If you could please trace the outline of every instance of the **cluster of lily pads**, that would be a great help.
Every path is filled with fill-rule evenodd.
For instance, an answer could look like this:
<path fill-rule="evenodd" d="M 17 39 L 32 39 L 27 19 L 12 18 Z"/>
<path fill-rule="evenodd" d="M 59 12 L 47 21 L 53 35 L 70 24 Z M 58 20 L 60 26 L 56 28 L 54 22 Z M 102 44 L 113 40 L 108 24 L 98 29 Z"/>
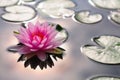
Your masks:
<path fill-rule="evenodd" d="M 103 64 L 107 64 L 111 65 L 120 64 L 120 37 L 107 35 L 103 35 L 105 36 L 100 36 L 92 38 L 92 41 L 96 43 L 98 45 L 90 45 L 88 44 L 81 47 L 81 52 L 89 58 L 95 61 Z M 108 15 L 108 19 L 112 20 L 114 22 L 119 24 L 120 22 L 120 10 L 119 12 L 120 6 L 120 0 L 89 0 L 89 3 L 94 6 L 100 8 L 109 10 L 113 10 L 115 11 L 111 11 L 109 17 Z M 79 15 L 81 15 L 75 18 L 77 19 L 81 18 L 80 22 L 87 23 L 88 23 L 90 19 L 92 19 L 94 23 L 95 22 L 93 16 L 95 17 L 96 15 L 96 21 L 101 21 L 102 19 L 102 15 L 98 14 L 88 16 L 89 14 L 88 10 L 87 12 L 86 10 L 83 14 L 83 12 L 77 14 Z M 102 75 L 104 76 L 97 76 L 89 78 L 88 80 L 120 80 L 120 77 L 116 76 L 118 77 L 112 76 L 108 76 Z M 87 19 L 84 18 L 86 17 L 80 17 L 80 16 L 84 16 L 82 15 L 87 16 Z"/>
<path fill-rule="evenodd" d="M 97 44 L 98 45 L 90 45 L 88 44 L 81 47 L 81 52 L 85 55 L 92 60 L 93 60 L 100 63 L 105 64 L 114 65 L 112 64 L 116 65 L 114 64 L 120 64 L 120 38 L 116 36 L 115 36 L 103 35 L 105 36 L 101 36 L 95 37 L 91 40 Z M 120 80 L 120 77 L 110 76 L 96 76 L 94 77 L 93 77 L 87 80 Z"/>
<path fill-rule="evenodd" d="M 42 12 L 47 15 L 53 18 L 60 18 L 69 17 L 73 15 L 74 13 L 74 11 L 70 9 L 67 8 L 71 8 L 75 7 L 75 5 L 72 1 L 68 0 L 47 0 L 43 1 L 45 0 L 42 1 L 40 0 L 37 4 L 35 0 L 10 0 L 12 1 L 6 0 L 0 0 L 0 7 L 5 7 L 5 11 L 7 11 L 1 16 L 4 20 L 12 22 L 21 22 L 28 21 L 36 17 L 38 12 L 40 12 L 38 13 Z M 35 5 L 38 5 L 35 8 L 32 6 L 26 3 L 33 3 L 33 1 Z"/>
<path fill-rule="evenodd" d="M 35 0 L 10 0 L 12 1 L 6 0 L 0 0 L 0 7 L 5 7 L 5 9 L 6 13 L 2 14 L 2 16 L 1 16 L 4 20 L 12 22 L 21 22 L 30 20 L 36 17 L 38 12 L 39 13 L 41 14 L 43 13 L 49 16 L 49 17 L 56 18 L 63 18 L 72 17 L 73 19 L 74 20 L 81 23 L 85 23 L 88 24 L 100 22 L 103 18 L 102 14 L 94 13 L 96 14 L 91 14 L 91 12 L 89 11 L 84 11 L 76 12 L 73 10 L 76 5 L 75 4 L 75 3 L 70 0 L 44 0 L 46 1 L 42 0 L 38 1 L 38 3 L 37 4 Z M 93 5 L 94 6 L 101 8 L 108 9 L 119 9 L 120 7 L 120 1 L 118 0 L 112 1 L 114 0 L 89 0 L 89 3 Z M 120 23 L 120 11 L 118 10 L 116 11 L 111 11 L 109 17 L 108 15 L 108 19 L 110 19 L 115 22 L 118 23 Z M 35 3 L 36 7 L 35 8 L 28 4 L 26 3 Z M 108 3 L 110 4 L 107 4 Z"/>
<path fill-rule="evenodd" d="M 120 38 L 116 36 L 113 36 L 105 35 L 103 36 L 95 37 L 91 40 L 97 44 L 98 45 L 90 45 L 88 44 L 81 47 L 81 52 L 83 53 L 91 59 L 101 63 L 108 64 L 119 64 L 120 62 Z M 92 5 L 100 8 L 109 9 L 119 9 L 120 7 L 120 0 L 89 0 L 89 1 Z M 119 11 L 120 10 L 111 12 L 110 16 L 108 17 L 112 20 L 117 23 L 119 23 L 120 21 L 120 15 Z M 84 12 L 79 13 L 78 15 L 84 16 L 89 14 L 89 13 L 87 10 L 86 12 L 82 13 Z M 96 14 L 96 17 L 98 21 L 102 19 L 102 17 L 98 14 Z M 93 17 L 92 16 L 88 16 L 93 18 L 90 19 L 93 19 L 94 23 L 95 22 Z M 84 18 L 80 17 L 82 20 L 83 21 L 85 22 Z M 88 20 L 86 19 L 87 20 L 86 23 L 90 22 L 89 21 L 89 18 Z"/>
<path fill-rule="evenodd" d="M 100 8 L 109 10 L 113 10 L 113 9 L 117 11 L 110 11 L 110 15 L 108 15 L 108 19 L 109 19 L 116 23 L 120 24 L 120 9 L 119 11 L 120 7 L 120 1 L 118 0 L 89 0 L 89 3 L 93 6 Z M 81 11 L 77 13 L 75 13 L 75 15 L 73 17 L 75 21 L 76 21 L 89 24 L 90 23 L 95 23 L 99 22 L 103 19 L 102 14 L 94 13 L 96 14 L 90 14 L 90 11 Z"/>
<path fill-rule="evenodd" d="M 87 23 L 94 23 L 98 22 L 102 20 L 102 16 L 101 14 L 89 15 L 90 12 L 88 11 L 83 11 L 76 13 L 78 12 L 74 13 L 76 12 L 70 8 L 74 8 L 76 6 L 75 3 L 70 0 L 49 0 L 41 1 L 37 4 L 36 8 L 34 8 L 29 5 L 25 5 L 25 3 L 28 3 L 36 1 L 34 0 L 14 0 L 10 1 L 6 0 L 1 0 L 0 3 L 0 7 L 5 7 L 5 9 L 6 13 L 2 14 L 2 16 L 1 16 L 4 20 L 12 22 L 21 22 L 30 20 L 36 17 L 37 16 L 37 12 L 41 13 L 41 12 L 53 18 L 61 18 L 72 17 L 73 15 L 74 20 L 78 22 Z"/>
<path fill-rule="evenodd" d="M 116 23 L 120 24 L 120 10 L 119 12 L 120 6 L 120 0 L 89 0 L 89 3 L 93 6 L 104 9 L 113 10 L 115 11 L 110 11 L 110 15 L 108 15 L 108 19 L 109 19 Z"/>
<path fill-rule="evenodd" d="M 101 76 L 97 77 L 93 77 L 87 80 L 120 80 L 120 78 L 118 77 L 106 76 Z"/>
<path fill-rule="evenodd" d="M 0 7 L 5 7 L 5 13 L 4 13 L 1 15 L 2 19 L 7 20 L 5 21 L 16 22 L 21 22 L 30 20 L 36 16 L 36 10 L 30 6 L 24 4 L 26 3 L 30 3 L 34 1 L 35 0 L 0 0 Z"/>

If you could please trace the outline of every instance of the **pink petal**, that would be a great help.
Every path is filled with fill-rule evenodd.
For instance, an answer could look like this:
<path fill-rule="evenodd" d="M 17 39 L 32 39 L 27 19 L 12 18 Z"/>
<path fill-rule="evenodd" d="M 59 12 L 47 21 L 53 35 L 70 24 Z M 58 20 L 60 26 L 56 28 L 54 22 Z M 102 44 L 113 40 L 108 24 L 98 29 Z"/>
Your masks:
<path fill-rule="evenodd" d="M 38 47 L 41 48 L 45 45 L 43 44 L 39 44 Z"/>
<path fill-rule="evenodd" d="M 41 25 L 39 21 L 37 21 L 35 25 L 35 27 L 40 27 L 40 25 Z"/>
<path fill-rule="evenodd" d="M 36 40 L 33 40 L 32 42 L 32 46 L 33 45 L 35 46 L 39 44 L 38 43 Z"/>
<path fill-rule="evenodd" d="M 44 37 L 42 41 L 40 42 L 43 44 L 47 41 L 47 37 Z"/>
<path fill-rule="evenodd" d="M 31 52 L 29 48 L 30 47 L 24 46 L 23 46 L 18 50 L 20 53 L 21 54 L 27 54 Z"/>
<path fill-rule="evenodd" d="M 27 33 L 25 28 L 21 27 L 19 31 L 21 35 L 22 35 L 29 38 L 29 37 L 28 33 Z"/>
<path fill-rule="evenodd" d="M 41 52 L 37 52 L 37 54 L 38 58 L 42 61 L 45 61 L 47 57 L 46 54 L 47 53 Z"/>
<path fill-rule="evenodd" d="M 42 25 L 46 30 L 48 28 L 45 28 L 49 26 L 50 25 L 46 22 L 45 21 Z"/>
<path fill-rule="evenodd" d="M 32 44 L 28 43 L 24 43 L 24 45 L 25 45 L 32 48 L 34 46 Z"/>
<path fill-rule="evenodd" d="M 20 28 L 19 33 L 21 34 L 15 35 L 15 36 L 22 41 L 30 41 L 30 37 L 27 32 L 25 28 L 21 27 L 23 28 Z"/>
<path fill-rule="evenodd" d="M 39 36 L 35 36 L 34 35 L 33 40 L 36 40 L 39 44 L 41 42 L 41 38 Z"/>
<path fill-rule="evenodd" d="M 52 49 L 53 47 L 53 45 L 48 45 L 50 46 L 45 47 L 45 49 Z"/>
<path fill-rule="evenodd" d="M 20 42 L 24 44 L 25 43 L 30 42 L 32 41 L 28 38 L 23 37 L 25 36 L 19 35 L 15 35 L 16 37 L 19 41 Z"/>
<path fill-rule="evenodd" d="M 53 46 L 56 47 L 60 46 L 63 42 L 63 41 L 64 40 L 60 39 L 56 41 L 52 41 L 54 42 L 51 44 L 55 45 Z"/>
<path fill-rule="evenodd" d="M 38 49 L 30 49 L 30 51 L 34 51 L 32 52 L 38 51 Z"/>
<path fill-rule="evenodd" d="M 57 33 L 58 32 L 51 32 L 48 38 L 50 39 L 48 40 L 50 40 L 54 39 Z"/>
<path fill-rule="evenodd" d="M 32 33 L 35 33 L 37 29 L 36 28 L 34 24 L 30 23 L 28 23 L 28 31 Z"/>
<path fill-rule="evenodd" d="M 34 24 L 30 22 L 28 24 L 28 28 L 33 28 L 34 26 Z"/>

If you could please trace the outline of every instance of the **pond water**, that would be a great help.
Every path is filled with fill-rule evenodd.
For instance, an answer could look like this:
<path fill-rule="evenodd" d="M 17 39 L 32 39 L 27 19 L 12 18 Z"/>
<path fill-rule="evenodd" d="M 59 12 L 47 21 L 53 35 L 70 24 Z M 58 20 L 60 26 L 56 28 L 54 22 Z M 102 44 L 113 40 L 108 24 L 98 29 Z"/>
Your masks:
<path fill-rule="evenodd" d="M 88 10 L 92 12 L 90 13 L 97 13 L 102 14 L 103 18 L 102 21 L 99 22 L 95 24 L 88 24 L 80 23 L 76 22 L 70 17 L 64 19 L 60 18 L 52 18 L 44 14 L 38 13 L 40 22 L 44 22 L 47 21 L 52 23 L 59 24 L 67 30 L 69 34 L 69 38 L 68 39 L 61 47 L 64 47 L 62 48 L 66 49 L 65 54 L 63 60 L 61 60 L 55 61 L 55 65 L 53 68 L 49 68 L 42 70 L 41 71 L 38 67 L 36 70 L 31 69 L 30 67 L 24 68 L 23 63 L 21 62 L 18 63 L 17 60 L 19 57 L 19 55 L 18 54 L 14 54 L 5 50 L 9 47 L 18 43 L 17 39 L 14 37 L 13 32 L 14 31 L 18 30 L 21 26 L 20 22 L 19 24 L 8 22 L 0 18 L 0 80 L 46 80 L 86 80 L 91 77 L 94 76 L 100 75 L 101 76 L 120 76 L 120 66 L 119 64 L 115 65 L 111 65 L 103 64 L 96 62 L 88 58 L 88 57 L 81 53 L 80 49 L 82 45 L 91 44 L 96 45 L 95 43 L 91 41 L 91 38 L 98 36 L 105 35 L 109 35 L 116 36 L 120 37 L 120 25 L 109 20 L 108 17 L 108 16 L 112 10 L 108 10 L 94 7 L 89 4 L 88 0 L 72 0 L 76 5 L 76 7 L 72 8 L 75 12 L 83 11 L 84 10 Z M 4 12 L 5 14 L 4 8 L 0 8 L 0 14 L 1 16 Z M 39 0 L 35 1 L 38 2 L 39 2 Z"/>

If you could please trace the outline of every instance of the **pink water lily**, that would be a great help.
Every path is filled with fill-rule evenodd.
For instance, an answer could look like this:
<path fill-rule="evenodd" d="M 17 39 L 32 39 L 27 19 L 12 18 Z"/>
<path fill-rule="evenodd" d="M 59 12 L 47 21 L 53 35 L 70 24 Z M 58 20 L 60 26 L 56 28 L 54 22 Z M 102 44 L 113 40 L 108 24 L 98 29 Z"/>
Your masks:
<path fill-rule="evenodd" d="M 20 41 L 19 42 L 23 44 L 23 46 L 18 49 L 20 50 L 18 50 L 20 54 L 24 54 L 26 55 L 28 54 L 33 55 L 37 55 L 38 57 L 41 61 L 45 61 L 47 56 L 46 57 L 46 52 L 51 50 L 61 45 L 62 44 L 62 40 L 57 38 L 56 37 L 57 33 L 58 35 L 58 31 L 57 31 L 55 26 L 51 25 L 48 23 L 42 23 L 42 24 L 39 22 L 37 22 L 34 24 L 30 22 L 30 24 L 29 22 L 26 28 L 22 27 L 20 29 L 17 33 L 16 31 L 15 34 L 16 38 Z"/>

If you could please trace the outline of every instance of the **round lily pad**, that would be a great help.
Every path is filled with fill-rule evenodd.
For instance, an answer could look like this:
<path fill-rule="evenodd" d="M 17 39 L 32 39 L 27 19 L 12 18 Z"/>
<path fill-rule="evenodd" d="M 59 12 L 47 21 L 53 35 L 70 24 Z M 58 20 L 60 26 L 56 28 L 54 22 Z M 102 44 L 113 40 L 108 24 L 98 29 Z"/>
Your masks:
<path fill-rule="evenodd" d="M 108 76 L 97 76 L 99 77 L 94 77 L 90 79 L 87 80 L 120 80 L 120 78 L 116 77 Z"/>
<path fill-rule="evenodd" d="M 60 18 L 72 16 L 74 13 L 74 11 L 67 8 L 71 8 L 76 6 L 75 5 L 72 1 L 68 0 L 46 0 L 41 2 L 37 5 L 37 9 L 39 12 L 43 12 L 53 18 Z"/>
<path fill-rule="evenodd" d="M 30 20 L 34 18 L 35 18 L 36 14 L 36 12 L 32 7 L 23 5 L 13 5 L 15 6 L 10 6 L 5 8 L 5 11 L 8 11 L 2 15 L 2 18 L 7 21 L 14 22 L 21 22 Z"/>
<path fill-rule="evenodd" d="M 58 1 L 54 0 L 47 0 L 43 1 L 39 3 L 38 2 L 37 8 L 44 9 L 57 8 L 70 8 L 75 7 L 75 4 L 70 0 L 56 0 Z"/>
<path fill-rule="evenodd" d="M 76 13 L 73 18 L 74 18 L 75 21 L 89 24 L 90 23 L 96 23 L 102 20 L 102 15 L 100 14 L 93 14 L 91 15 L 89 11 L 83 11 Z"/>
<path fill-rule="evenodd" d="M 0 7 L 4 7 L 14 5 L 18 3 L 20 1 L 18 0 L 0 0 Z"/>
<path fill-rule="evenodd" d="M 36 0 L 21 0 L 21 4 L 25 4 L 34 5 L 36 2 Z"/>
<path fill-rule="evenodd" d="M 120 11 L 112 11 L 108 17 L 108 18 L 114 22 L 118 23 L 119 25 L 120 23 Z"/>
<path fill-rule="evenodd" d="M 110 64 L 119 64 L 120 62 L 120 38 L 119 37 L 111 36 L 99 36 L 101 37 L 97 37 L 93 38 L 93 41 L 98 44 L 98 46 L 92 45 L 86 45 L 81 48 L 81 52 L 85 54 L 85 55 L 91 59 L 101 63 Z"/>
<path fill-rule="evenodd" d="M 68 34 L 67 30 L 63 28 L 59 25 L 57 25 L 56 28 L 59 32 L 56 36 L 57 39 L 60 39 L 64 42 L 67 40 L 69 35 Z"/>
<path fill-rule="evenodd" d="M 100 8 L 111 9 L 119 9 L 120 7 L 120 0 L 89 0 L 90 4 L 92 4 L 92 5 Z"/>
<path fill-rule="evenodd" d="M 34 0 L 22 0 L 25 2 L 32 2 L 36 0 Z"/>

